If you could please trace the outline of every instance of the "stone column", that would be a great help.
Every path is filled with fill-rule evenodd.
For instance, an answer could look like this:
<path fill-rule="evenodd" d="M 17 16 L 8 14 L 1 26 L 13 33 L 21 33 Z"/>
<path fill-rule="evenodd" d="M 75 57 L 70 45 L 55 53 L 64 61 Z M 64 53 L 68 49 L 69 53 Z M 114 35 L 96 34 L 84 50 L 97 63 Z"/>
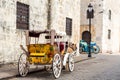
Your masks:
<path fill-rule="evenodd" d="M 51 29 L 51 25 L 50 27 L 51 23 L 51 0 L 48 0 L 48 9 L 47 22 L 47 29 Z"/>

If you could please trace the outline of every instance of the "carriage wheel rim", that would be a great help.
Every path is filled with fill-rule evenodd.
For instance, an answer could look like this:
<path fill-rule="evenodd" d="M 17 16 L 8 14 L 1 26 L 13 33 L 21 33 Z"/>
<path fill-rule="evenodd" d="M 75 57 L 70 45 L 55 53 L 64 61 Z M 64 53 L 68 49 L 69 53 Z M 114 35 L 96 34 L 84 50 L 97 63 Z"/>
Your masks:
<path fill-rule="evenodd" d="M 72 55 L 70 55 L 69 58 L 69 70 L 72 71 L 74 70 L 74 60 Z"/>
<path fill-rule="evenodd" d="M 53 73 L 55 77 L 55 78 L 59 78 L 59 77 L 61 73 L 61 67 L 62 69 L 61 63 L 61 59 L 59 54 L 56 54 L 53 59 Z"/>
<path fill-rule="evenodd" d="M 20 76 L 26 76 L 28 72 L 29 68 L 29 65 L 27 61 L 27 56 L 24 54 L 22 54 L 19 59 L 18 65 L 18 69 Z"/>

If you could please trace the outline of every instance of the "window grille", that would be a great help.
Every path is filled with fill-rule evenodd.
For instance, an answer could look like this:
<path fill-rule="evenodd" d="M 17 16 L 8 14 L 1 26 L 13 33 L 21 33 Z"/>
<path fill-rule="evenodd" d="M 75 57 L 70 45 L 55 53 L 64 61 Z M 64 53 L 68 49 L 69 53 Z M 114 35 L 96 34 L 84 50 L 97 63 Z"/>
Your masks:
<path fill-rule="evenodd" d="M 24 3 L 17 2 L 17 22 L 16 20 L 17 25 L 17 29 L 25 29 L 25 30 L 29 29 L 29 5 L 23 4 Z"/>
<path fill-rule="evenodd" d="M 72 19 L 70 18 L 66 18 L 66 34 L 70 36 L 72 35 Z"/>

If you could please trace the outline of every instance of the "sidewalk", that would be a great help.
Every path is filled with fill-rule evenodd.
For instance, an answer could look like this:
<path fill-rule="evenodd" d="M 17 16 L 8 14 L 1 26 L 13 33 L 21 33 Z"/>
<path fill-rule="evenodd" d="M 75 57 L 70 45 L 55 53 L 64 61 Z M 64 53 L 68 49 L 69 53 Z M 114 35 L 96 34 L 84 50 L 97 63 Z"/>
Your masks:
<path fill-rule="evenodd" d="M 0 66 L 0 79 L 4 79 L 16 76 L 18 75 L 18 70 L 17 63 L 11 64 L 13 63 L 9 64 L 8 64 Z M 79 63 L 78 62 L 90 59 L 94 58 L 95 57 L 90 58 L 89 59 L 87 54 L 81 54 L 80 56 L 76 56 L 75 59 L 74 57 L 75 63 Z M 36 71 L 45 69 L 43 67 L 39 66 L 38 67 L 34 66 L 30 66 L 30 72 L 29 70 L 30 73 Z"/>

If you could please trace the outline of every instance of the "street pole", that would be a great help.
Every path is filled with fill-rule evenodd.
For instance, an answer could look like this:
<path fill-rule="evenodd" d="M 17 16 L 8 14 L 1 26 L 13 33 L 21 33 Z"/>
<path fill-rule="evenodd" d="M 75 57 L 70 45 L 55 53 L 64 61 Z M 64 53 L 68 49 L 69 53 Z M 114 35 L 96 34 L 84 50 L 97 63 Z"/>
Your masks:
<path fill-rule="evenodd" d="M 91 49 L 90 45 L 91 41 L 91 18 L 89 18 L 89 31 L 90 35 L 89 46 L 88 45 L 89 49 L 88 57 L 92 57 L 91 54 Z"/>
<path fill-rule="evenodd" d="M 88 56 L 88 57 L 92 57 L 91 54 L 91 45 L 90 47 L 91 39 L 91 34 L 92 36 L 91 31 L 91 19 L 94 18 L 94 12 L 93 7 L 90 3 L 88 6 L 87 15 L 87 19 L 89 19 L 89 35 L 90 33 L 89 39 L 90 37 L 88 44 L 89 51 Z"/>

